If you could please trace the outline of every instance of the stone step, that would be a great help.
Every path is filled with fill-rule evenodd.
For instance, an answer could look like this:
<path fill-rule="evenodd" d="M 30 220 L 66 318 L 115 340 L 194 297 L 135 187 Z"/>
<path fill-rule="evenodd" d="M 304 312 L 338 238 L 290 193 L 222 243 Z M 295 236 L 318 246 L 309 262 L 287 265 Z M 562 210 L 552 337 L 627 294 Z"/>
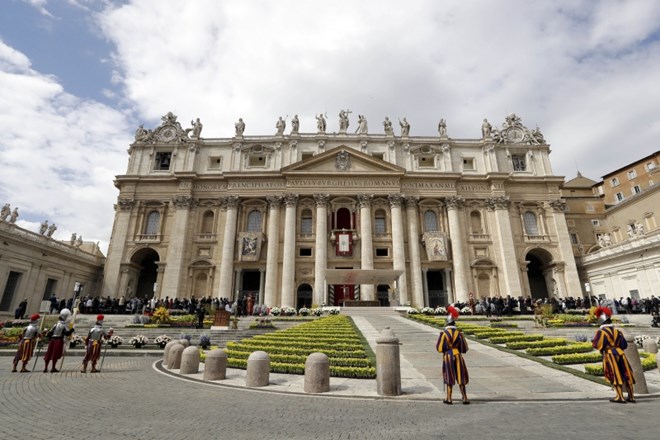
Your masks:
<path fill-rule="evenodd" d="M 349 316 L 397 316 L 400 314 L 392 307 L 341 307 L 341 314 Z"/>

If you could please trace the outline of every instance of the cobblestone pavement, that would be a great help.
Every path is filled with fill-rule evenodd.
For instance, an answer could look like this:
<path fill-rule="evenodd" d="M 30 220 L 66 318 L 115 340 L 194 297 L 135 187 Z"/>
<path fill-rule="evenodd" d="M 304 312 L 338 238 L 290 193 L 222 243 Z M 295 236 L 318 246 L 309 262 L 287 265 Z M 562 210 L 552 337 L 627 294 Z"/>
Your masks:
<path fill-rule="evenodd" d="M 153 358 L 106 358 L 103 373 L 86 375 L 78 372 L 79 358 L 68 358 L 61 373 L 10 373 L 11 358 L 3 356 L 0 360 L 0 438 L 57 439 L 203 439 L 208 438 L 249 439 L 476 439 L 549 439 L 585 437 L 603 439 L 649 439 L 657 437 L 657 419 L 660 403 L 657 399 L 641 399 L 638 404 L 618 405 L 603 401 L 593 402 L 573 401 L 551 402 L 476 402 L 468 406 L 456 404 L 450 406 L 434 401 L 401 401 L 292 395 L 230 388 L 173 379 L 155 371 L 152 366 Z"/>

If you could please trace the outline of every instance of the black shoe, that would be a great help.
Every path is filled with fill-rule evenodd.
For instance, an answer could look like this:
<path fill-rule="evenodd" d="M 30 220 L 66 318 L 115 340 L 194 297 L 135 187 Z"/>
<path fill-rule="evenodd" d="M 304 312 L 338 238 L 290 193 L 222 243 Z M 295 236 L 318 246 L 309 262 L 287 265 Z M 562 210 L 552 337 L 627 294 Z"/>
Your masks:
<path fill-rule="evenodd" d="M 450 405 L 452 404 L 452 401 L 446 399 L 442 401 L 444 402 L 442 403 Z"/>
<path fill-rule="evenodd" d="M 609 401 L 613 403 L 615 403 L 626 404 L 627 402 L 625 400 L 621 399 L 610 399 Z"/>

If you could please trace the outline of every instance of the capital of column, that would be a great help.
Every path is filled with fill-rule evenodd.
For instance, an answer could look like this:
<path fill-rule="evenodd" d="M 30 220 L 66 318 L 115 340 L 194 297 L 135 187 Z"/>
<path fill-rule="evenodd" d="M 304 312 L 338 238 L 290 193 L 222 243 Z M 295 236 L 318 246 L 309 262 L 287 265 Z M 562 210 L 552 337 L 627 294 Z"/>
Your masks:
<path fill-rule="evenodd" d="M 485 203 L 488 209 L 492 211 L 499 209 L 507 210 L 511 204 L 510 198 L 507 196 L 499 196 L 497 197 L 493 197 L 485 199 Z"/>
<path fill-rule="evenodd" d="M 270 209 L 276 209 L 280 207 L 284 198 L 281 196 L 268 196 L 267 199 L 268 204 Z"/>
<path fill-rule="evenodd" d="M 228 196 L 219 198 L 219 199 L 222 209 L 237 208 L 240 201 L 240 197 L 238 196 Z"/>
<path fill-rule="evenodd" d="M 360 208 L 369 208 L 373 199 L 374 195 L 372 194 L 358 194 L 357 197 Z"/>
<path fill-rule="evenodd" d="M 197 206 L 197 201 L 193 198 L 189 196 L 176 196 L 170 201 L 175 207 L 177 209 L 191 209 Z"/>
<path fill-rule="evenodd" d="M 328 203 L 329 199 L 329 194 L 314 194 L 313 196 L 315 200 L 317 208 L 318 207 L 326 207 Z"/>
<path fill-rule="evenodd" d="M 288 207 L 295 207 L 297 203 L 298 199 L 298 194 L 286 194 L 284 197 L 284 202 L 287 208 Z"/>
<path fill-rule="evenodd" d="M 465 200 L 464 197 L 460 196 L 450 196 L 445 198 L 445 204 L 448 209 L 459 209 L 463 208 L 465 204 Z"/>
<path fill-rule="evenodd" d="M 556 199 L 558 200 L 553 200 L 549 202 L 548 203 L 551 208 L 556 212 L 565 212 L 566 208 L 566 201 L 562 199 Z"/>
<path fill-rule="evenodd" d="M 391 207 L 401 207 L 401 206 L 403 202 L 403 195 L 394 193 L 396 194 L 389 194 L 388 197 L 389 202 Z"/>
<path fill-rule="evenodd" d="M 131 211 L 135 204 L 135 200 L 123 199 L 118 199 L 117 204 L 119 210 L 124 211 Z"/>
<path fill-rule="evenodd" d="M 418 204 L 419 198 L 420 197 L 412 196 L 404 196 L 403 198 L 405 202 L 407 208 L 416 208 Z"/>

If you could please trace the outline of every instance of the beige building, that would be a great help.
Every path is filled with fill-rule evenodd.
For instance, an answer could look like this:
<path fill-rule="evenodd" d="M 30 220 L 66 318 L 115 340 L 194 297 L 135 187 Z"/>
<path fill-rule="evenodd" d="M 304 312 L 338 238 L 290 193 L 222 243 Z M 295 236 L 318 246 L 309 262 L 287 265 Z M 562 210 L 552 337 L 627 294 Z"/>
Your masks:
<path fill-rule="evenodd" d="M 44 224 L 41 232 L 33 232 L 20 227 L 4 215 L 0 220 L 0 239 L 1 243 L 0 262 L 0 319 L 14 316 L 14 312 L 21 301 L 28 300 L 27 314 L 38 312 L 41 301 L 46 300 L 53 294 L 60 300 L 72 298 L 75 294 L 96 296 L 101 294 L 103 266 L 105 259 L 96 244 L 72 239 L 70 243 L 56 240 L 50 237 L 55 228 L 48 230 Z"/>
<path fill-rule="evenodd" d="M 403 118 L 400 135 L 395 135 L 389 120 L 383 121 L 378 134 L 368 131 L 366 118 L 360 116 L 356 133 L 349 132 L 348 112 L 340 112 L 338 132 L 330 133 L 324 116 L 318 114 L 315 132 L 300 132 L 297 117 L 290 121 L 291 131 L 285 135 L 285 120 L 278 121 L 274 135 L 245 135 L 245 123 L 239 119 L 233 139 L 202 138 L 200 120 L 185 130 L 170 112 L 154 130 L 138 129 L 135 142 L 130 146 L 127 173 L 115 177 L 119 195 L 104 277 L 104 296 L 233 297 L 250 294 L 268 306 L 338 305 L 357 300 L 391 304 L 435 305 L 477 297 L 502 295 L 543 297 L 577 295 L 581 293 L 560 191 L 563 178 L 552 174 L 549 147 L 539 130 L 528 130 L 516 115 L 509 115 L 499 129 L 484 120 L 481 139 L 456 139 L 449 137 L 444 119 L 433 137 L 409 136 L 410 124 Z"/>

